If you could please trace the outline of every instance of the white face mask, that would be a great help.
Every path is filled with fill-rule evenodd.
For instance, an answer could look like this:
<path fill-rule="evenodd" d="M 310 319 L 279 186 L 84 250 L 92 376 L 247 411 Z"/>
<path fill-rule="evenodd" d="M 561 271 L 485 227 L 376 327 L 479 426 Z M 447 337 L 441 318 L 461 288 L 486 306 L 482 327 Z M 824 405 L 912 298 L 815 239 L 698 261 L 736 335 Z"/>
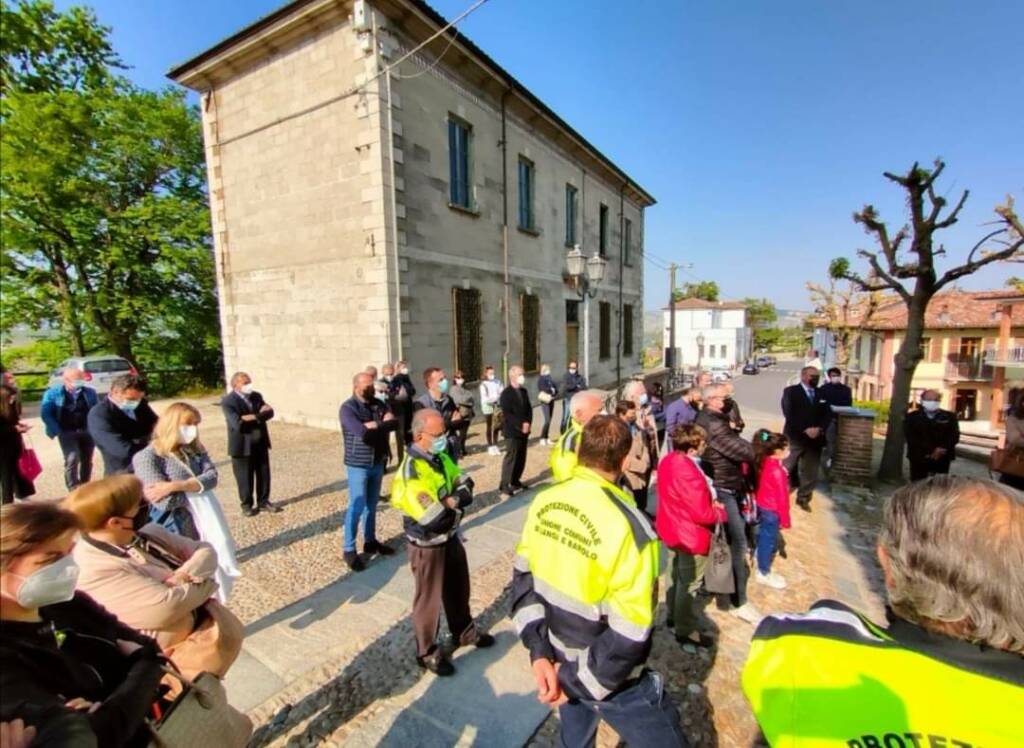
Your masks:
<path fill-rule="evenodd" d="M 30 610 L 71 600 L 74 594 L 80 571 L 73 557 L 69 555 L 53 563 L 38 569 L 26 577 L 11 573 L 23 581 L 13 598 L 23 608 Z"/>
<path fill-rule="evenodd" d="M 575 367 L 569 367 L 568 371 L 570 372 L 568 373 L 574 374 L 577 372 L 577 368 Z"/>
<path fill-rule="evenodd" d="M 523 386 L 525 384 L 526 380 L 526 376 L 521 374 L 517 377 L 516 381 L 519 386 Z"/>
<path fill-rule="evenodd" d="M 400 370 L 400 374 L 404 375 L 408 375 L 409 371 L 408 367 L 402 367 Z"/>
<path fill-rule="evenodd" d="M 198 435 L 198 427 L 195 425 L 184 425 L 179 427 L 178 431 L 179 433 L 179 442 L 182 444 L 190 444 L 195 441 Z"/>
<path fill-rule="evenodd" d="M 488 373 L 485 378 L 489 381 L 494 381 L 495 377 L 496 376 L 492 373 Z"/>
<path fill-rule="evenodd" d="M 456 385 L 461 386 L 463 385 L 465 380 L 462 378 L 455 378 L 454 382 L 455 382 Z"/>
<path fill-rule="evenodd" d="M 544 376 L 549 376 L 551 372 L 550 373 L 550 369 L 545 368 L 541 370 L 541 375 Z"/>
<path fill-rule="evenodd" d="M 929 400 L 927 401 L 921 401 L 921 405 L 922 409 L 926 412 L 933 412 L 937 411 L 940 407 L 940 401 Z"/>
<path fill-rule="evenodd" d="M 834 384 L 840 384 L 842 380 L 840 376 L 831 376 L 833 377 L 829 377 L 829 381 Z"/>
<path fill-rule="evenodd" d="M 249 383 L 241 386 L 240 390 L 242 394 L 249 395 L 253 393 L 254 389 L 252 384 Z"/>

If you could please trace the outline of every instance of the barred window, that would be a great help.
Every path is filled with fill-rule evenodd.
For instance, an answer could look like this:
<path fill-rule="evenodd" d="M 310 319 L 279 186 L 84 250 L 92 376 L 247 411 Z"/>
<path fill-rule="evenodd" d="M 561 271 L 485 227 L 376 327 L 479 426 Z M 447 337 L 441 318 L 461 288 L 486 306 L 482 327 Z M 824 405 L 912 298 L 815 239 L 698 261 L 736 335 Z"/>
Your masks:
<path fill-rule="evenodd" d="M 611 355 L 611 305 L 607 302 L 599 302 L 599 359 L 608 359 Z"/>
<path fill-rule="evenodd" d="M 481 295 L 478 289 L 453 288 L 454 354 L 455 369 L 460 369 L 471 379 L 477 378 L 482 370 L 481 309 Z"/>
<path fill-rule="evenodd" d="M 633 356 L 633 340 L 634 336 L 633 325 L 633 305 L 623 305 L 622 333 L 623 337 L 622 344 L 622 356 Z"/>
<path fill-rule="evenodd" d="M 534 294 L 520 294 L 521 342 L 521 353 L 522 365 L 526 373 L 531 373 L 539 370 L 539 297 Z"/>

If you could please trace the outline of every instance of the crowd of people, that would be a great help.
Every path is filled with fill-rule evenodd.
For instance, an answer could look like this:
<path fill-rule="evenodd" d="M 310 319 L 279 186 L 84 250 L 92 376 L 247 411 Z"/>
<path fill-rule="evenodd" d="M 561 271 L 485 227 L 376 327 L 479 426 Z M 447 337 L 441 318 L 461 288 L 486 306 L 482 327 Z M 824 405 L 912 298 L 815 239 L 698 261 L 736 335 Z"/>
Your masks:
<path fill-rule="evenodd" d="M 973 689 L 963 705 L 944 699 L 945 718 L 928 723 L 928 733 L 992 746 L 1017 733 L 1010 722 L 972 720 L 965 704 L 1003 703 L 1024 707 L 1018 690 L 1023 684 L 1024 498 L 992 482 L 946 477 L 955 444 L 943 411 L 922 394 L 920 424 L 907 426 L 913 482 L 889 499 L 878 553 L 890 593 L 891 623 L 885 630 L 843 605 L 825 601 L 805 615 L 763 616 L 746 598 L 750 579 L 771 591 L 788 586 L 772 565 L 785 550 L 783 531 L 791 527 L 790 500 L 809 513 L 820 468 L 836 449 L 834 407 L 853 402 L 839 370 L 829 370 L 826 385 L 811 361 L 782 397 L 783 431 L 757 430 L 749 436 L 731 383 L 714 383 L 703 373 L 666 408 L 663 391 L 635 378 L 614 395 L 590 388 L 572 361 L 560 382 L 543 365 L 536 389 L 552 480 L 533 495 L 514 561 L 511 616 L 529 655 L 541 702 L 559 707 L 563 745 L 591 745 L 603 718 L 631 745 L 686 745 L 677 708 L 648 662 L 664 548 L 672 553 L 666 602 L 668 628 L 684 647 L 715 648 L 717 641 L 700 599 L 711 597 L 736 618 L 757 626 L 742 684 L 766 737 L 774 744 L 808 735 L 834 735 L 850 746 L 886 745 L 894 707 L 886 689 L 845 690 L 831 685 L 879 677 L 907 704 L 918 698 L 907 679 L 885 680 L 893 667 Z M 68 496 L 62 502 L 24 501 L 4 505 L 0 538 L 0 721 L 26 745 L 147 745 L 188 685 L 211 675 L 219 683 L 240 653 L 245 632 L 228 605 L 233 580 L 240 576 L 233 541 L 216 493 L 219 472 L 199 437 L 202 414 L 187 402 L 169 404 L 158 417 L 147 401 L 144 379 L 120 376 L 101 399 L 73 368 L 44 395 L 41 413 L 48 437 L 60 439 Z M 376 535 L 376 517 L 385 471 L 394 464 L 389 505 L 401 513 L 414 590 L 412 624 L 416 664 L 440 676 L 453 676 L 452 649 L 491 647 L 495 639 L 476 625 L 470 609 L 470 574 L 459 526 L 477 494 L 474 481 L 458 464 L 469 452 L 469 424 L 483 415 L 483 452 L 502 459 L 498 490 L 504 499 L 528 488 L 523 478 L 535 410 L 522 367 L 509 366 L 505 384 L 486 366 L 474 393 L 462 372 L 426 367 L 419 396 L 406 361 L 359 371 L 338 411 L 349 497 L 342 528 L 342 560 L 354 572 L 395 551 Z M 240 371 L 221 403 L 243 516 L 282 511 L 271 499 L 269 423 L 275 412 Z M 4 383 L 1 413 L 21 436 L 16 390 Z M 861 722 L 829 716 L 833 710 L 859 698 L 872 718 Z M 5 477 L 5 497 L 30 498 L 32 491 Z M 93 448 L 103 455 L 105 478 L 91 481 Z M 562 400 L 560 435 L 550 440 L 557 401 Z M 452 640 L 447 647 L 438 639 L 442 609 Z M 826 661 L 839 661 L 842 674 L 834 681 Z M 232 712 L 222 723 L 243 724 L 245 717 Z M 960 563 L 944 550 L 961 547 Z M 1010 414 L 1021 419 L 1019 394 Z"/>

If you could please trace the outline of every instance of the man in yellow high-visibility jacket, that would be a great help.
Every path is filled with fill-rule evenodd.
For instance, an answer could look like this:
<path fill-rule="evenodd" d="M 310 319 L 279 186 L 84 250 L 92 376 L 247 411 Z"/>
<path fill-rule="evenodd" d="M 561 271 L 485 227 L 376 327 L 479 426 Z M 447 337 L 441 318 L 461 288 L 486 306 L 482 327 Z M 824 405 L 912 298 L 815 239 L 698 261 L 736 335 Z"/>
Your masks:
<path fill-rule="evenodd" d="M 615 416 L 595 416 L 583 429 L 578 463 L 571 478 L 540 491 L 531 504 L 514 561 L 512 611 L 517 630 L 530 655 L 541 702 L 559 706 L 563 746 L 592 746 L 600 718 L 609 722 L 629 745 L 666 747 L 686 745 L 676 709 L 663 687 L 661 675 L 644 667 L 650 651 L 659 571 L 659 542 L 646 516 L 636 508 L 632 496 L 617 485 L 633 442 L 628 426 Z"/>
<path fill-rule="evenodd" d="M 742 678 L 743 687 L 764 734 L 773 747 L 916 748 L 1018 748 L 1024 745 L 1024 494 L 986 480 L 939 476 L 900 488 L 887 502 L 878 549 L 889 597 L 889 625 L 883 629 L 841 603 L 821 600 L 805 615 L 768 616 L 756 630 Z"/>
<path fill-rule="evenodd" d="M 415 411 L 411 425 L 412 441 L 392 483 L 392 505 L 403 512 L 410 564 L 415 583 L 412 619 L 417 648 L 417 664 L 441 676 L 453 675 L 454 667 L 436 642 L 442 604 L 456 647 L 472 645 L 480 648 L 493 646 L 493 636 L 478 631 L 470 612 L 470 577 L 466 555 L 457 531 L 465 509 L 473 500 L 473 483 L 447 454 L 448 441 L 444 419 L 440 413 L 430 408 Z"/>
<path fill-rule="evenodd" d="M 571 416 L 569 427 L 565 429 L 555 444 L 549 458 L 549 462 L 554 482 L 560 482 L 571 478 L 577 463 L 582 431 L 591 418 L 600 413 L 604 406 L 603 394 L 594 390 L 584 390 L 573 395 L 568 405 Z"/>

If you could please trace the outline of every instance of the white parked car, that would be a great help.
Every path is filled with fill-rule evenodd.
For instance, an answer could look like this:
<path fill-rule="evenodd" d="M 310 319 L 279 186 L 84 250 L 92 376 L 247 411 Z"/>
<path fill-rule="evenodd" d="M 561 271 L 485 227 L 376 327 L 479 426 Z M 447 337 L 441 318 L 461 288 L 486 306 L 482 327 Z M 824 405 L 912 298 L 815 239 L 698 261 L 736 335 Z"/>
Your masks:
<path fill-rule="evenodd" d="M 69 367 L 80 369 L 84 372 L 88 386 L 94 388 L 99 395 L 109 393 L 111 380 L 125 374 L 137 374 L 137 371 L 128 360 L 116 355 L 98 355 L 96 356 L 74 357 L 61 362 L 53 371 L 48 382 L 48 386 L 53 386 L 61 383 L 64 370 Z"/>
<path fill-rule="evenodd" d="M 716 383 L 729 381 L 732 377 L 731 373 L 728 369 L 719 367 L 720 368 L 713 368 L 710 373 L 712 378 L 712 381 Z"/>

